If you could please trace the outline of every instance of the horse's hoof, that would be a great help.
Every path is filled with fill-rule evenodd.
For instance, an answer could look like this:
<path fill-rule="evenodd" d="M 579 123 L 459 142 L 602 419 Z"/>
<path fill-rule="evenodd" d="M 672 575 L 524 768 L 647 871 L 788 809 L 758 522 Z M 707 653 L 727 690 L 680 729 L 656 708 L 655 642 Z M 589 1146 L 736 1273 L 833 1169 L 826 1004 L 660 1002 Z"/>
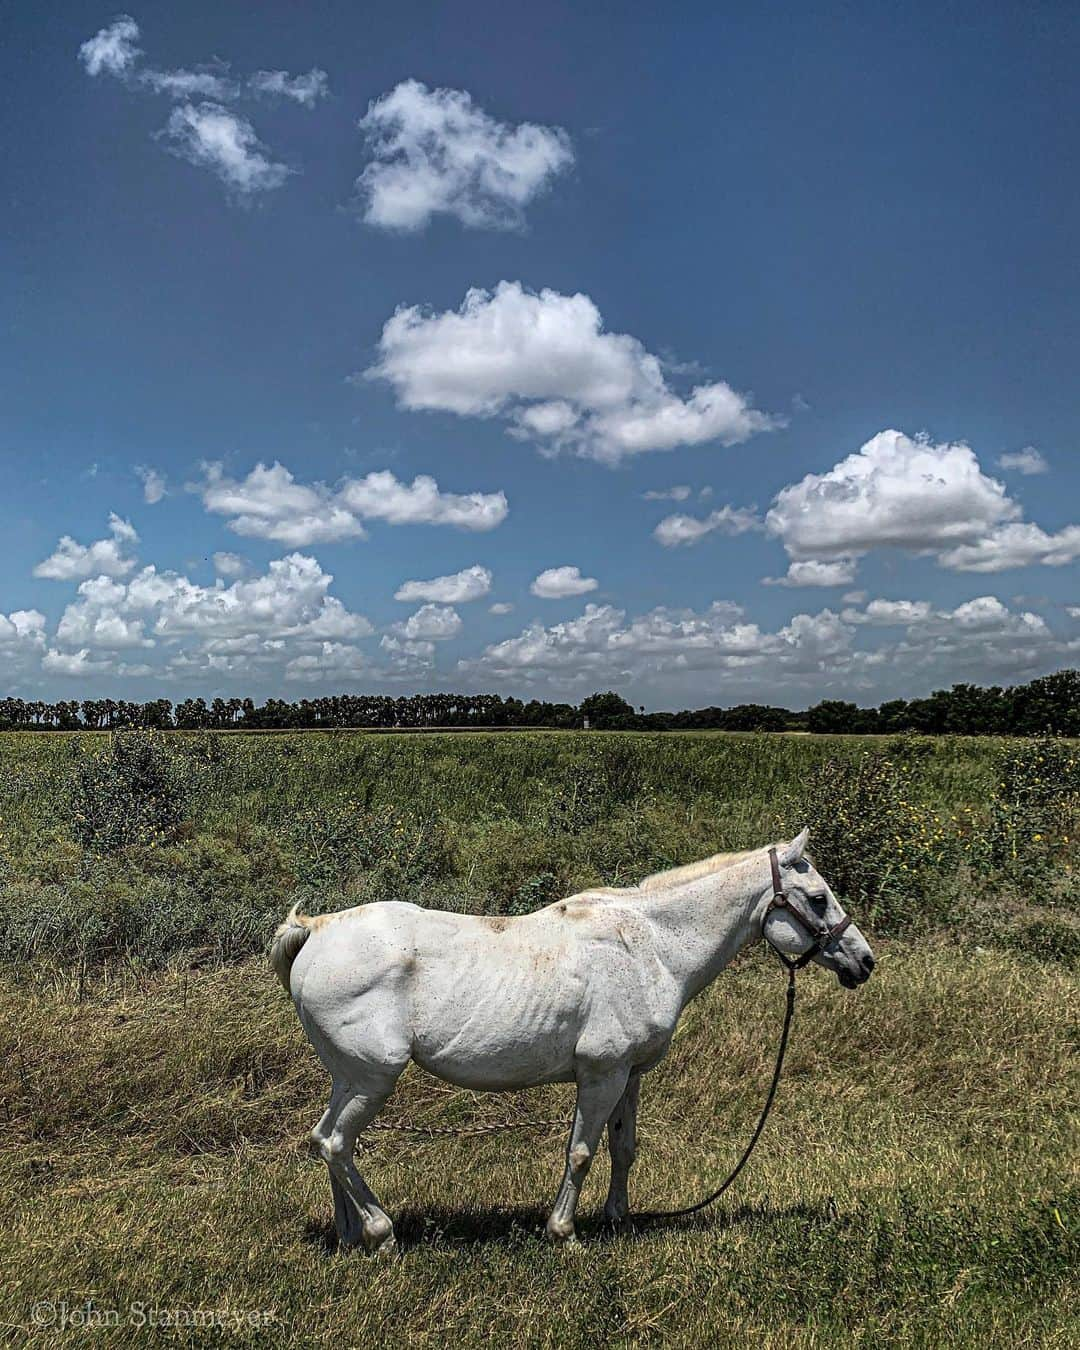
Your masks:
<path fill-rule="evenodd" d="M 573 1224 L 566 1226 L 549 1221 L 545 1228 L 545 1234 L 548 1241 L 556 1245 L 567 1246 L 576 1244 L 578 1240 Z"/>
<path fill-rule="evenodd" d="M 371 1220 L 363 1228 L 363 1243 L 371 1256 L 390 1257 L 396 1254 L 397 1246 L 391 1221 L 385 1215 Z"/>
<path fill-rule="evenodd" d="M 382 1239 L 377 1245 L 368 1248 L 368 1252 L 371 1257 L 381 1260 L 390 1260 L 400 1255 L 395 1236 L 392 1231 L 388 1236 Z"/>

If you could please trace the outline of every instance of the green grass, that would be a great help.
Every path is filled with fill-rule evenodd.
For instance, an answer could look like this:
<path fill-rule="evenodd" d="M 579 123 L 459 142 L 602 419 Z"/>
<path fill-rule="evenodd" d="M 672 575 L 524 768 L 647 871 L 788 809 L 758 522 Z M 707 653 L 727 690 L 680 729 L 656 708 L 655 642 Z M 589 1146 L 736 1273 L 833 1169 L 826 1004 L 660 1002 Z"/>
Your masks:
<path fill-rule="evenodd" d="M 209 971 L 178 971 L 77 991 L 74 983 L 2 994 L 0 1058 L 8 1114 L 0 1163 L 6 1282 L 0 1321 L 21 1326 L 35 1301 L 58 1297 L 122 1309 L 135 1302 L 272 1311 L 275 1323 L 263 1344 L 358 1345 L 388 1339 L 410 1344 L 577 1345 L 642 1342 L 785 1345 L 849 1344 L 1068 1345 L 1078 1224 L 1074 1077 L 1066 1069 L 1075 1034 L 1075 985 L 1065 971 L 1012 956 L 931 944 L 885 947 L 873 981 L 853 996 L 818 972 L 805 979 L 789 1065 L 775 1114 L 743 1181 L 714 1215 L 613 1238 L 599 1230 L 607 1158 L 599 1159 L 584 1196 L 581 1247 L 554 1251 L 541 1240 L 542 1221 L 561 1169 L 562 1137 L 550 1131 L 429 1140 L 369 1133 L 360 1165 L 396 1218 L 403 1256 L 391 1265 L 335 1252 L 325 1170 L 303 1154 L 303 1138 L 324 1105 L 325 1078 L 285 1000 L 260 962 Z M 689 1010 L 668 1060 L 646 1080 L 633 1197 L 641 1207 L 685 1203 L 726 1171 L 752 1126 L 763 1093 L 782 1004 L 782 980 L 769 963 L 742 961 Z M 452 1092 L 410 1071 L 386 1114 L 430 1125 L 567 1115 L 570 1090 L 554 1088 L 503 1098 Z M 49 1343 L 78 1344 L 76 1331 Z"/>
<path fill-rule="evenodd" d="M 1011 816 L 1006 861 L 989 862 L 1003 743 L 989 740 L 882 743 L 850 738 L 537 734 L 402 737 L 340 734 L 169 737 L 189 789 L 180 837 L 101 854 L 82 846 L 72 829 L 70 785 L 81 755 L 106 753 L 104 737 L 0 736 L 0 880 L 5 918 L 0 1004 L 0 1240 L 4 1344 L 205 1344 L 210 1332 L 34 1329 L 30 1309 L 40 1300 L 127 1311 L 133 1304 L 270 1313 L 269 1325 L 219 1336 L 225 1343 L 312 1346 L 394 1343 L 425 1345 L 1069 1346 L 1080 1337 L 1072 1296 L 1080 1223 L 1074 850 L 1033 818 Z M 954 835 L 904 892 L 855 907 L 880 959 L 872 981 L 851 995 L 818 969 L 804 974 L 789 1060 L 774 1114 L 748 1168 L 715 1213 L 612 1237 L 599 1228 L 608 1162 L 601 1153 L 583 1199 L 580 1248 L 552 1250 L 540 1234 L 562 1167 L 563 1133 L 541 1128 L 450 1139 L 368 1132 L 360 1166 L 394 1217 L 403 1257 L 390 1264 L 335 1250 L 326 1169 L 306 1158 L 305 1135 L 324 1108 L 328 1081 L 260 953 L 277 918 L 296 895 L 316 909 L 393 893 L 484 912 L 516 912 L 593 881 L 629 881 L 654 868 L 777 837 L 811 807 L 806 785 L 848 810 L 852 765 L 869 747 L 906 767 L 904 807 L 876 799 L 879 847 L 915 858 L 928 814 Z M 783 979 L 761 951 L 744 955 L 686 1013 L 668 1058 L 645 1082 L 632 1202 L 645 1209 L 695 1200 L 727 1172 L 752 1129 L 767 1084 L 783 1007 Z M 410 1069 L 385 1116 L 436 1127 L 569 1117 L 569 1088 L 490 1097 L 455 1091 Z M 859 876 L 856 838 L 833 831 L 836 862 Z M 1073 802 L 1065 781 L 1053 790 L 1059 825 Z"/>

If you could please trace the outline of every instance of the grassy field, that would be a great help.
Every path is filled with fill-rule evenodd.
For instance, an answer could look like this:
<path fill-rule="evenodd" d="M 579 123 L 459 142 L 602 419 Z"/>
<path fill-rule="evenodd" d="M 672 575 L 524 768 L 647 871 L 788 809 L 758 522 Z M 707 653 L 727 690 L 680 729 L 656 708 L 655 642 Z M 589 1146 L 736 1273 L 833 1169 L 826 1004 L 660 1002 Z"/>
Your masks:
<path fill-rule="evenodd" d="M 0 1206 L 5 1278 L 0 1304 L 4 1344 L 205 1344 L 210 1331 L 142 1325 L 180 1309 L 220 1310 L 224 1343 L 486 1345 L 686 1344 L 1068 1346 L 1080 1336 L 1074 1305 L 1080 1198 L 1076 1103 L 1075 747 L 1060 744 L 677 735 L 169 737 L 137 764 L 114 763 L 104 737 L 0 736 L 0 875 L 6 922 L 0 1016 Z M 580 1247 L 552 1250 L 539 1234 L 560 1173 L 563 1135 L 550 1127 L 452 1139 L 367 1133 L 365 1172 L 394 1215 L 403 1258 L 387 1265 L 334 1250 L 329 1184 L 302 1146 L 326 1099 L 326 1078 L 260 955 L 273 924 L 294 897 L 316 910 L 392 894 L 491 913 L 520 913 L 586 883 L 631 881 L 649 870 L 791 832 L 808 817 L 819 862 L 872 936 L 880 964 L 865 989 L 848 995 L 820 970 L 805 975 L 788 1068 L 767 1134 L 742 1179 L 713 1215 L 610 1237 L 599 1228 L 607 1158 L 598 1158 L 583 1201 Z M 782 1010 L 783 980 L 761 951 L 747 954 L 688 1010 L 667 1061 L 646 1080 L 632 1198 L 642 1208 L 687 1202 L 725 1173 L 748 1135 L 766 1087 Z M 568 1117 L 569 1088 L 490 1098 L 452 1090 L 410 1070 L 387 1110 L 388 1120 L 441 1127 Z M 34 1325 L 39 1302 L 70 1324 Z"/>

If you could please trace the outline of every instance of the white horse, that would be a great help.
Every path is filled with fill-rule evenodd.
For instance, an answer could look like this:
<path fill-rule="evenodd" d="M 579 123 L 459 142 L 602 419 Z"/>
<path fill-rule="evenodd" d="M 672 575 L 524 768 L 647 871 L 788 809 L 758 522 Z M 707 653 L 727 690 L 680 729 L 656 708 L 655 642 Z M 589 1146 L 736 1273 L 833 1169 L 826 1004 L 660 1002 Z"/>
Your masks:
<path fill-rule="evenodd" d="M 409 1061 L 453 1084 L 470 1089 L 505 1091 L 556 1082 L 576 1082 L 577 1097 L 563 1180 L 545 1229 L 553 1241 L 573 1240 L 577 1198 L 607 1124 L 612 1173 L 604 1217 L 618 1224 L 628 1213 L 628 1174 L 635 1155 L 635 1126 L 640 1076 L 664 1058 L 683 1008 L 723 970 L 741 948 L 764 937 L 790 958 L 810 952 L 849 989 L 868 979 L 874 961 L 869 946 L 854 925 L 843 928 L 844 916 L 828 885 L 805 856 L 806 830 L 794 840 L 775 846 L 775 874 L 766 849 L 722 855 L 650 877 L 635 888 L 589 890 L 519 918 L 489 918 L 428 910 L 405 902 L 374 903 L 321 917 L 304 917 L 294 908 L 275 935 L 269 960 L 293 1001 L 306 1034 L 333 1079 L 329 1106 L 310 1136 L 312 1149 L 329 1167 L 339 1241 L 382 1253 L 394 1250 L 393 1226 L 353 1161 L 357 1134 L 377 1115 Z"/>

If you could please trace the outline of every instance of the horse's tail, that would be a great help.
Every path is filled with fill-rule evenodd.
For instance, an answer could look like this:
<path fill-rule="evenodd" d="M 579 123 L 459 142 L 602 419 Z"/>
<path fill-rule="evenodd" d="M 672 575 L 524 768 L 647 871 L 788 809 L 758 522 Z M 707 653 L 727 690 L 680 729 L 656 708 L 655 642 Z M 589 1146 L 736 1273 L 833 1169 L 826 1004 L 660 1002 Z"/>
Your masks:
<path fill-rule="evenodd" d="M 291 994 L 290 979 L 291 969 L 296 957 L 309 935 L 313 922 L 309 917 L 298 914 L 299 902 L 296 903 L 277 930 L 271 945 L 268 957 L 270 963 L 287 993 Z"/>

